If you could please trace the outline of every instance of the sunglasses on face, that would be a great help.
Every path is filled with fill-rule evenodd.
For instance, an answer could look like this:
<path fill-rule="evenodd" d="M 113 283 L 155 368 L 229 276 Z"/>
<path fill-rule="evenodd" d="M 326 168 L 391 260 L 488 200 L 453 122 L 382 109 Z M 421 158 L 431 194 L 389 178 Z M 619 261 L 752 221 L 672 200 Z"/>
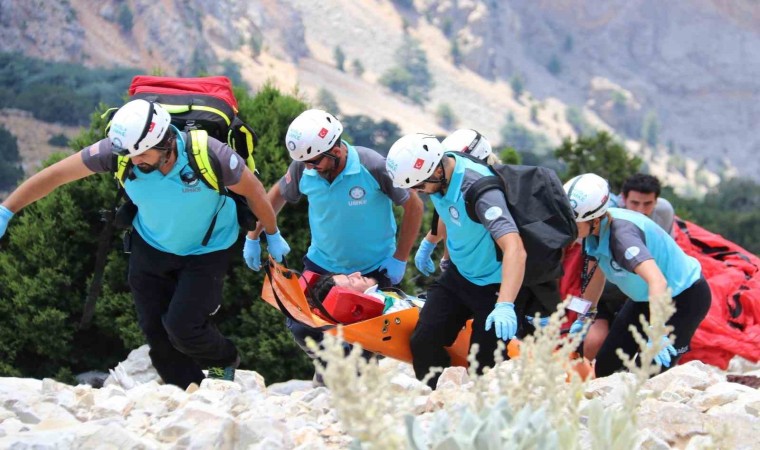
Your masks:
<path fill-rule="evenodd" d="M 321 163 L 324 158 L 328 157 L 335 158 L 330 154 L 326 152 L 312 159 L 307 161 L 304 161 L 304 163 L 307 167 L 312 168 L 317 166 Z"/>

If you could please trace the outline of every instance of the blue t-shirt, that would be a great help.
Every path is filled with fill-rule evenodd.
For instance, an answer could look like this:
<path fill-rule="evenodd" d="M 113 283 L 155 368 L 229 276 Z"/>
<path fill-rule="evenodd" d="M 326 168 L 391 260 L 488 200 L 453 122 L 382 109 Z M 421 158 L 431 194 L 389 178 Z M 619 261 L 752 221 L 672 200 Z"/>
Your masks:
<path fill-rule="evenodd" d="M 177 141 L 177 159 L 170 171 L 165 175 L 158 170 L 148 173 L 142 172 L 137 166 L 133 167 L 134 179 L 126 179 L 125 190 L 138 209 L 133 222 L 133 227 L 148 244 L 161 251 L 182 256 L 203 254 L 229 248 L 237 240 L 239 232 L 235 202 L 207 186 L 195 173 L 190 166 L 185 149 L 186 133 L 179 133 Z M 245 165 L 244 161 L 227 146 L 210 137 L 208 145 L 210 151 L 214 151 L 219 159 L 222 170 L 222 183 L 227 186 L 238 183 Z M 112 171 L 113 161 L 108 138 L 82 150 L 83 161 L 87 167 L 96 172 Z M 205 247 L 202 242 L 216 211 L 219 211 L 212 235 Z"/>
<path fill-rule="evenodd" d="M 465 204 L 465 193 L 474 182 L 481 177 L 494 175 L 488 167 L 450 153 L 445 153 L 444 158 L 451 156 L 455 158 L 456 163 L 445 196 L 438 193 L 429 196 L 446 228 L 447 237 L 446 244 L 449 251 L 451 261 L 468 281 L 480 286 L 501 282 L 502 261 L 497 258 L 495 240 L 511 232 L 517 232 L 517 228 L 507 206 L 504 194 L 497 190 L 486 191 L 479 199 L 474 209 L 482 223 L 476 223 L 468 217 Z"/>
<path fill-rule="evenodd" d="M 701 277 L 701 265 L 696 259 L 685 254 L 669 234 L 653 221 L 641 213 L 624 209 L 611 208 L 607 210 L 613 218 L 611 222 L 605 217 L 600 223 L 600 236 L 589 236 L 586 240 L 586 250 L 590 256 L 596 258 L 608 281 L 618 286 L 623 293 L 633 300 L 639 302 L 649 302 L 648 286 L 644 279 L 634 273 L 635 268 L 644 261 L 653 259 L 665 277 L 674 297 L 678 295 L 688 288 Z"/>
<path fill-rule="evenodd" d="M 297 202 L 303 194 L 308 198 L 308 212 L 311 240 L 307 255 L 310 260 L 328 272 L 349 274 L 355 272 L 367 273 L 378 269 L 383 260 L 394 254 L 396 247 L 396 223 L 392 208 L 392 201 L 400 205 L 408 200 L 409 194 L 406 189 L 394 188 L 385 168 L 385 160 L 381 155 L 370 149 L 352 146 L 344 142 L 347 150 L 346 166 L 331 183 L 321 176 L 313 169 L 306 169 L 303 162 L 292 162 L 286 174 L 280 181 L 280 190 L 285 200 L 292 203 Z"/>

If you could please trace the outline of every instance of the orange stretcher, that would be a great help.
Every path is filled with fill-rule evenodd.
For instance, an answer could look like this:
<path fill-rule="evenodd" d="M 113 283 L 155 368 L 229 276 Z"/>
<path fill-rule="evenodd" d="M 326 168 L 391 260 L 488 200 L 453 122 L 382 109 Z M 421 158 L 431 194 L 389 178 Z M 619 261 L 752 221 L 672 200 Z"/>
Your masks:
<path fill-rule="evenodd" d="M 411 363 L 412 357 L 409 344 L 412 333 L 419 318 L 419 308 L 414 307 L 342 326 L 343 340 L 353 344 L 360 344 L 364 349 L 384 356 Z M 315 311 L 308 301 L 306 295 L 306 281 L 294 271 L 275 261 L 270 257 L 262 293 L 263 300 L 279 310 L 285 309 L 297 321 L 314 328 L 326 328 L 325 332 L 335 335 L 338 333 L 338 323 L 327 320 Z M 471 332 L 471 319 L 460 332 L 453 345 L 447 348 L 453 366 L 466 366 Z M 520 354 L 517 341 L 513 339 L 508 347 L 508 355 L 513 358 Z"/>

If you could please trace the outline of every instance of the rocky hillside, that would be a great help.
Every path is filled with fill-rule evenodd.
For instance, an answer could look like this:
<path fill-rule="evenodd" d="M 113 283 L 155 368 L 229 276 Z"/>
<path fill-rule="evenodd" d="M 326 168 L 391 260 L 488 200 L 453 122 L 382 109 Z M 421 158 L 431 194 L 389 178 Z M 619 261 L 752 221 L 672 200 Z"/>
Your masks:
<path fill-rule="evenodd" d="M 313 101 L 322 87 L 333 94 L 343 112 L 388 119 L 398 123 L 404 131 L 447 132 L 436 121 L 436 109 L 447 104 L 455 113 L 459 125 L 477 128 L 497 142 L 508 115 L 530 131 L 543 134 L 554 144 L 586 127 L 615 130 L 631 150 L 645 157 L 652 171 L 683 191 L 698 181 L 704 187 L 718 181 L 701 167 L 720 173 L 731 163 L 747 175 L 760 174 L 760 160 L 749 157 L 760 148 L 760 139 L 751 132 L 760 107 L 751 99 L 760 89 L 757 77 L 760 48 L 760 6 L 750 0 L 666 2 L 652 0 L 596 2 L 589 0 L 518 2 L 475 0 L 358 1 L 352 0 L 273 0 L 204 2 L 200 0 L 23 2 L 0 0 L 0 50 L 20 51 L 28 55 L 95 66 L 135 66 L 168 74 L 191 74 L 201 69 L 216 73 L 234 64 L 251 87 L 270 81 L 289 92 L 295 90 Z M 420 107 L 380 86 L 378 79 L 397 64 L 393 57 L 407 35 L 421 42 L 434 80 L 429 102 Z M 345 56 L 346 71 L 337 70 L 334 54 L 338 47 Z M 640 131 L 647 121 L 654 135 L 642 136 Z M 364 69 L 360 75 L 350 69 L 357 60 Z"/>
<path fill-rule="evenodd" d="M 376 420 L 385 424 L 383 445 L 371 448 L 404 448 L 392 439 L 405 436 L 403 423 L 384 416 L 372 416 L 378 409 L 368 402 L 352 419 L 354 430 L 349 430 L 335 408 L 342 400 L 328 387 L 313 388 L 310 381 L 297 381 L 268 385 L 256 372 L 238 371 L 235 383 L 205 379 L 199 389 L 191 385 L 187 392 L 173 386 L 160 384 L 144 346 L 132 352 L 127 360 L 116 367 L 102 389 L 80 384 L 75 387 L 54 381 L 11 378 L 0 378 L 0 445 L 4 448 L 98 448 L 147 449 L 172 448 L 349 449 L 363 421 Z M 599 429 L 595 432 L 637 441 L 636 448 L 650 449 L 689 448 L 751 449 L 760 447 L 760 390 L 737 382 L 758 379 L 760 367 L 738 358 L 733 360 L 727 373 L 695 361 L 675 368 L 648 381 L 640 392 L 642 402 L 635 412 L 636 428 Z M 389 380 L 387 390 L 376 393 L 375 403 L 413 401 L 406 421 L 422 428 L 412 433 L 420 443 L 426 433 L 435 438 L 449 432 L 462 446 L 442 445 L 433 448 L 486 448 L 475 436 L 488 436 L 488 429 L 475 416 L 458 426 L 462 434 L 457 434 L 453 416 L 468 403 L 476 387 L 462 368 L 446 369 L 435 392 L 414 378 L 411 366 L 387 359 L 381 361 L 381 374 Z M 603 410 L 588 409 L 581 412 L 585 434 L 561 437 L 561 445 L 541 446 L 551 441 L 554 432 L 548 429 L 543 441 L 528 443 L 526 438 L 546 426 L 539 411 L 533 416 L 503 417 L 504 428 L 493 431 L 488 443 L 495 446 L 500 432 L 508 432 L 519 420 L 532 425 L 515 430 L 511 448 L 571 448 L 576 441 L 590 446 L 598 436 L 589 435 L 599 414 L 612 414 L 624 407 L 625 387 L 634 375 L 620 373 L 588 382 L 583 389 L 582 409 L 594 402 Z M 517 445 L 522 434 L 524 447 Z M 629 448 L 625 443 L 614 448 Z"/>

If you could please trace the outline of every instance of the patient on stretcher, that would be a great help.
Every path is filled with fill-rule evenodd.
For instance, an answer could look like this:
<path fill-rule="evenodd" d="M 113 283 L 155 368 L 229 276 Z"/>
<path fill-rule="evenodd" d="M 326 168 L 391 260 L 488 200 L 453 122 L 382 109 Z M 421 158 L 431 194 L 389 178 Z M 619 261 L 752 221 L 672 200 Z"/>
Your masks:
<path fill-rule="evenodd" d="M 312 286 L 311 293 L 316 301 L 321 303 L 334 318 L 344 323 L 351 323 L 372 318 L 381 315 L 414 307 L 420 307 L 424 304 L 424 300 L 407 294 L 396 288 L 379 289 L 377 280 L 363 276 L 358 272 L 350 274 L 324 274 Z"/>

